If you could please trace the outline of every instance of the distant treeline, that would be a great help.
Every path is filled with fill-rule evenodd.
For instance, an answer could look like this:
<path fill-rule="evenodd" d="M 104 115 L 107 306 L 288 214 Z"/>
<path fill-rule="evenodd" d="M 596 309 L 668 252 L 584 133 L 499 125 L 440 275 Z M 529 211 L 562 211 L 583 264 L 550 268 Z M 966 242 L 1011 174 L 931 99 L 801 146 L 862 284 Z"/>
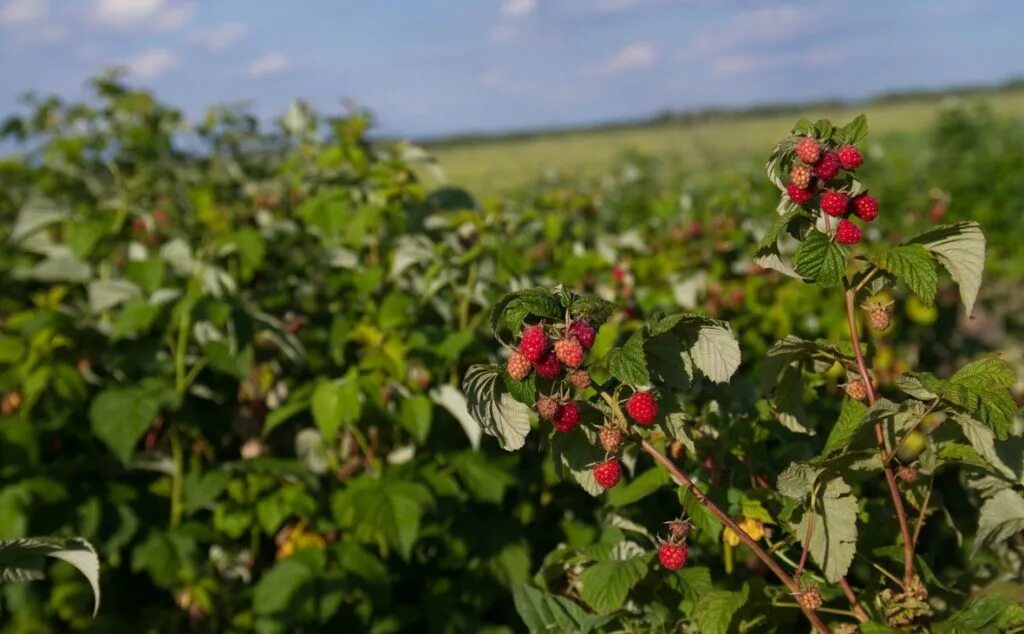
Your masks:
<path fill-rule="evenodd" d="M 590 125 L 564 126 L 492 133 L 464 133 L 418 139 L 421 145 L 431 147 L 438 147 L 500 141 L 519 141 L 564 134 L 571 134 L 588 131 L 606 131 L 622 129 L 632 129 L 670 124 L 684 124 L 713 119 L 720 120 L 796 113 L 800 112 L 869 104 L 887 104 L 954 96 L 964 96 L 999 93 L 1024 89 L 1024 77 L 1018 77 L 996 85 L 965 85 L 936 89 L 909 89 L 882 93 L 863 100 L 826 99 L 812 102 L 780 103 L 735 108 L 717 107 L 686 111 L 665 110 L 652 116 L 636 119 L 609 121 Z"/>

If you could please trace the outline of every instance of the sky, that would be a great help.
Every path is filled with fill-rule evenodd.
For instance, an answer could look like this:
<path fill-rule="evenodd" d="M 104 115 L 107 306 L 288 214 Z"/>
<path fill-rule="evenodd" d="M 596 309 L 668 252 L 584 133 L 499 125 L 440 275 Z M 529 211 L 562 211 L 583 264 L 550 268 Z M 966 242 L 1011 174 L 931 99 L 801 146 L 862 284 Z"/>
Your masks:
<path fill-rule="evenodd" d="M 717 106 L 737 107 L 832 98 L 857 99 L 894 90 L 994 83 L 1024 75 L 1024 2 L 1017 0 L 829 0 L 777 2 L 757 0 L 0 0 L 0 118 L 17 111 L 25 91 L 76 99 L 87 96 L 86 80 L 105 67 L 123 67 L 131 84 L 153 89 L 159 96 L 197 119 L 207 105 L 244 102 L 261 117 L 277 116 L 298 97 L 324 112 L 339 113 L 350 100 L 374 112 L 380 134 L 415 137 L 580 125 L 648 116 L 666 110 L 684 111 Z"/>

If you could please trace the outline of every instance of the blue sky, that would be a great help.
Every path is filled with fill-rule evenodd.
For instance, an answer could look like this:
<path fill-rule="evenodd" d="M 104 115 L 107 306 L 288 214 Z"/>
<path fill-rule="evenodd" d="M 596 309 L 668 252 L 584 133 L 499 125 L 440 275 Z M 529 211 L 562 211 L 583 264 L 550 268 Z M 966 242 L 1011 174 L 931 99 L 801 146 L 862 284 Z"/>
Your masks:
<path fill-rule="evenodd" d="M 571 125 L 644 116 L 667 108 L 681 110 L 720 105 L 736 106 L 834 97 L 857 98 L 896 89 L 996 82 L 1024 74 L 1024 2 L 1017 0 L 881 0 L 790 2 L 731 0 L 0 0 L 0 114 L 12 113 L 25 90 L 68 97 L 83 97 L 85 80 L 102 67 L 126 66 L 132 83 L 155 89 L 161 97 L 197 117 L 208 104 L 246 101 L 261 116 L 279 115 L 293 98 L 306 98 L 320 110 L 339 111 L 347 98 L 376 112 L 381 133 L 416 136 Z"/>

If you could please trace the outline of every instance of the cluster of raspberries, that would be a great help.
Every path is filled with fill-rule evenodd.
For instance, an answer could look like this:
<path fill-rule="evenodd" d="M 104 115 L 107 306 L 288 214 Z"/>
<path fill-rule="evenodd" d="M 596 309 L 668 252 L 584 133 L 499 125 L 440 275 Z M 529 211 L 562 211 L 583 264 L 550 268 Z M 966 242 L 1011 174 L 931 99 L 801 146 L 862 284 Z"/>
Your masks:
<path fill-rule="evenodd" d="M 840 218 L 835 233 L 836 242 L 846 245 L 858 244 L 862 238 L 861 229 L 848 218 L 853 214 L 865 222 L 870 222 L 878 216 L 879 206 L 875 198 L 865 193 L 850 199 L 847 194 L 830 186 L 830 182 L 838 176 L 841 169 L 853 173 L 863 162 L 863 156 L 854 145 L 844 145 L 836 149 L 824 146 L 815 138 L 806 135 L 795 144 L 794 151 L 800 161 L 792 168 L 786 194 L 793 203 L 802 206 L 811 202 L 816 193 L 820 193 L 819 204 L 821 211 L 831 217 Z"/>
<path fill-rule="evenodd" d="M 586 354 L 594 344 L 597 330 L 589 323 L 582 320 L 574 320 L 565 325 L 543 324 L 528 325 L 522 330 L 518 347 L 511 352 L 505 368 L 511 378 L 518 381 L 526 380 L 535 372 L 536 376 L 553 382 L 550 393 L 539 397 L 534 405 L 541 420 L 549 421 L 558 432 L 569 433 L 580 425 L 580 403 L 566 396 L 571 390 L 570 386 L 582 391 L 591 386 L 591 378 L 584 364 Z M 621 464 L 616 456 L 624 440 L 623 429 L 608 421 L 599 431 L 600 442 L 606 453 L 606 459 L 593 465 L 592 472 L 597 483 L 605 489 L 615 486 L 621 477 Z M 635 424 L 645 427 L 653 425 L 660 409 L 652 392 L 635 391 L 625 403 L 625 411 Z"/>

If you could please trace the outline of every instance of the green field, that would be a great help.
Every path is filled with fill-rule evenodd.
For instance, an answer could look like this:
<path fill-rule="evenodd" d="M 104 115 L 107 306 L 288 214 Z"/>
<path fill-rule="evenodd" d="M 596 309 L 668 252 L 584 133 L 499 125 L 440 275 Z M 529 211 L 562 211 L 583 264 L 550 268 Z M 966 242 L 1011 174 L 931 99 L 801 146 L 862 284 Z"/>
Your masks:
<path fill-rule="evenodd" d="M 808 108 L 769 114 L 710 115 L 697 120 L 561 132 L 442 143 L 428 147 L 439 159 L 449 181 L 481 194 L 503 192 L 522 186 L 547 173 L 555 172 L 567 176 L 595 176 L 609 169 L 626 150 L 666 160 L 681 168 L 696 170 L 719 167 L 728 162 L 762 157 L 780 135 L 788 130 L 796 116 L 847 120 L 860 113 L 865 113 L 871 122 L 872 136 L 875 141 L 897 135 L 917 136 L 932 127 L 941 108 L 952 103 L 986 103 L 997 115 L 1024 116 L 1024 89 L 956 95 L 941 95 L 842 107 Z"/>

